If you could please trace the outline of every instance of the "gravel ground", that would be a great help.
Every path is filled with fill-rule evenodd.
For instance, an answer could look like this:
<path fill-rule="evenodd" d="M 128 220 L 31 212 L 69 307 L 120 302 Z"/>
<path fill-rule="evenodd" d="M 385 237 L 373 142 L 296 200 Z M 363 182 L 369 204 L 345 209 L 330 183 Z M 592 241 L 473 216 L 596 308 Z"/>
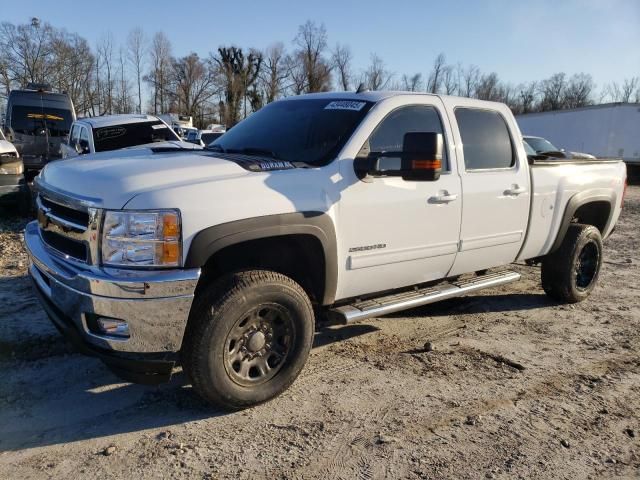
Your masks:
<path fill-rule="evenodd" d="M 554 304 L 540 291 L 538 268 L 514 267 L 524 275 L 521 282 L 466 297 L 348 326 L 320 328 L 309 363 L 291 389 L 272 402 L 243 412 L 228 413 L 212 409 L 196 398 L 180 373 L 167 385 L 152 388 L 120 382 L 99 361 L 73 353 L 51 326 L 30 291 L 20 233 L 26 221 L 2 219 L 0 229 L 0 478 L 274 478 L 554 478 L 640 478 L 640 307 L 637 300 L 640 287 L 640 186 L 629 187 L 623 216 L 607 244 L 600 284 L 588 301 L 572 306 Z"/>

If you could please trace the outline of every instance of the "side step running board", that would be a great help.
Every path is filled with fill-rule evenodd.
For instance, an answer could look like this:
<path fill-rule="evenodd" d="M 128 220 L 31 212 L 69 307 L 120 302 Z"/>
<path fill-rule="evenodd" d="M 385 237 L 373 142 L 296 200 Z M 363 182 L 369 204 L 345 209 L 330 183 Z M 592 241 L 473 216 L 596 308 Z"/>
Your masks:
<path fill-rule="evenodd" d="M 501 271 L 503 272 L 491 273 L 466 280 L 447 283 L 442 285 L 415 290 L 357 302 L 353 304 L 336 307 L 330 311 L 345 323 L 376 317 L 460 296 L 483 289 L 502 285 L 516 281 L 520 279 L 520 274 L 512 271 Z"/>

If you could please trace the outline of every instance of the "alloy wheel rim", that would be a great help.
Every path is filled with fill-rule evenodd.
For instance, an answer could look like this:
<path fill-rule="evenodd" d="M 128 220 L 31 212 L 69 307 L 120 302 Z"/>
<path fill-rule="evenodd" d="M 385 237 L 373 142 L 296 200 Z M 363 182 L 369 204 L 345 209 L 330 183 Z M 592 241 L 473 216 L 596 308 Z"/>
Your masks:
<path fill-rule="evenodd" d="M 589 288 L 592 284 L 596 276 L 600 255 L 596 243 L 592 241 L 584 245 L 578 256 L 574 272 L 575 276 L 576 289 L 583 291 Z"/>

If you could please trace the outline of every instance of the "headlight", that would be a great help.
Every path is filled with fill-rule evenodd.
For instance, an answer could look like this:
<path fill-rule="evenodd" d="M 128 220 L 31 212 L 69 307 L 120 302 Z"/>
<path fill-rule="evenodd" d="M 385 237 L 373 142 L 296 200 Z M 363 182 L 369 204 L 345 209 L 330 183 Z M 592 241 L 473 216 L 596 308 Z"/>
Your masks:
<path fill-rule="evenodd" d="M 181 224 L 179 212 L 175 210 L 162 210 L 160 211 L 106 211 L 104 219 L 102 234 L 102 264 L 106 266 L 129 267 L 139 266 L 148 267 L 173 267 L 180 266 L 181 260 Z"/>
<path fill-rule="evenodd" d="M 0 174 L 11 175 L 18 175 L 24 173 L 24 168 L 23 164 L 20 160 L 19 162 L 5 163 L 0 165 Z"/>

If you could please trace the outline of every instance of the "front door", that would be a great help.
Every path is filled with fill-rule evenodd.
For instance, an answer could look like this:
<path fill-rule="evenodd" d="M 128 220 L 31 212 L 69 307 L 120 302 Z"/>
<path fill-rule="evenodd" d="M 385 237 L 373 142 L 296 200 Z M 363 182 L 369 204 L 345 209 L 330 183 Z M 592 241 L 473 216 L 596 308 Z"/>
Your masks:
<path fill-rule="evenodd" d="M 406 181 L 399 177 L 379 177 L 364 181 L 354 178 L 353 161 L 341 160 L 340 169 L 343 177 L 350 180 L 348 188 L 343 191 L 339 206 L 338 219 L 340 232 L 338 250 L 341 265 L 337 299 L 353 297 L 365 293 L 377 292 L 445 277 L 454 263 L 458 245 L 462 200 L 460 181 L 453 158 L 453 149 L 449 148 L 451 135 L 440 98 L 435 97 L 415 96 L 416 103 L 408 106 L 405 98 L 393 98 L 379 104 L 370 114 L 372 132 L 361 140 L 360 156 L 369 152 L 398 152 L 402 150 L 404 135 L 408 132 L 435 132 L 443 134 L 445 144 L 442 176 L 436 181 Z M 399 169 L 400 158 L 386 157 L 382 162 L 382 169 Z"/>

